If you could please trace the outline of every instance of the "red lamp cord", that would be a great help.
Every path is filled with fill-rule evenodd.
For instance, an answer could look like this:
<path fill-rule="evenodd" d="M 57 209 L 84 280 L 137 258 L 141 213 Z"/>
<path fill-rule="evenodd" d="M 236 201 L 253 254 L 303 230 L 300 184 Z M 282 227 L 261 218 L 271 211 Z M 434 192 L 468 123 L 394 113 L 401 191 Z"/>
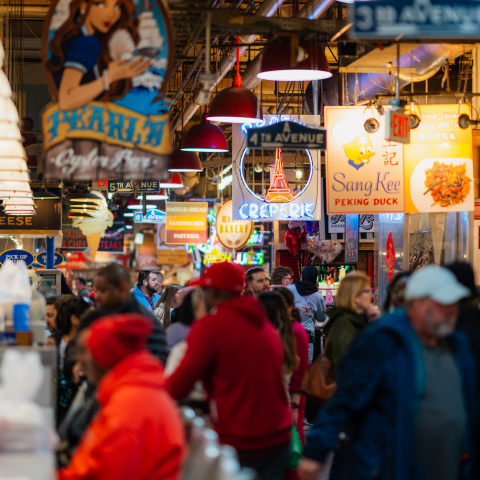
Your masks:
<path fill-rule="evenodd" d="M 234 87 L 242 87 L 242 79 L 240 75 L 240 46 L 239 48 L 240 42 L 240 36 L 237 36 L 237 62 L 236 68 L 237 66 L 237 71 L 233 84 Z"/>

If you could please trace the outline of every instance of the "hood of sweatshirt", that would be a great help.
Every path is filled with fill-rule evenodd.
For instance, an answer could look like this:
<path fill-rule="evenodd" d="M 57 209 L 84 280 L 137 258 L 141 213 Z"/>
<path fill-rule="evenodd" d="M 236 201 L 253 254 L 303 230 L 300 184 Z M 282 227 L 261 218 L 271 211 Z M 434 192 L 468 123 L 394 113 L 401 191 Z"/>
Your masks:
<path fill-rule="evenodd" d="M 155 389 L 163 388 L 165 384 L 163 373 L 163 367 L 160 361 L 151 355 L 146 349 L 128 356 L 114 366 L 101 380 L 98 386 L 97 394 L 100 404 L 105 405 L 109 400 L 112 394 L 119 389 L 126 386 L 140 386 Z"/>
<path fill-rule="evenodd" d="M 220 304 L 210 312 L 213 314 L 218 313 L 222 315 L 237 317 L 240 316 L 244 319 L 260 327 L 263 325 L 266 320 L 266 315 L 262 306 L 254 297 L 248 297 L 237 296 Z"/>

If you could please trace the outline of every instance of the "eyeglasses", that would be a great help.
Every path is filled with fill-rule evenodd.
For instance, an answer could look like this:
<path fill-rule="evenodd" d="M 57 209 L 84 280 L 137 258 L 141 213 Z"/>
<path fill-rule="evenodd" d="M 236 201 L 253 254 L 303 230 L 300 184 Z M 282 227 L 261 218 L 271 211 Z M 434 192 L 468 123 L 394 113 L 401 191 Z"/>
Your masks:
<path fill-rule="evenodd" d="M 293 280 L 293 277 L 289 276 L 291 277 L 284 277 L 284 280 Z"/>

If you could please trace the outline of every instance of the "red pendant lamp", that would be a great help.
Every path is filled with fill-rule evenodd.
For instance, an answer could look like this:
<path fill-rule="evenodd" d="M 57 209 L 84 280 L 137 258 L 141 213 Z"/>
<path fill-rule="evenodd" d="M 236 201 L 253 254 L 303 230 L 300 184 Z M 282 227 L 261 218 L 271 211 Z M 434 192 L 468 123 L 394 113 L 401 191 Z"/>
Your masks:
<path fill-rule="evenodd" d="M 232 87 L 222 90 L 216 95 L 212 101 L 208 115 L 207 120 L 212 122 L 233 123 L 247 123 L 254 124 L 263 122 L 263 116 L 258 99 L 254 93 L 242 86 L 242 79 L 240 75 L 239 62 L 239 47 L 240 37 L 237 35 L 237 72 Z"/>
<path fill-rule="evenodd" d="M 293 51 L 293 58 L 290 50 L 292 47 L 288 44 L 277 42 L 266 47 L 262 56 L 261 71 L 257 75 L 258 78 L 271 81 L 309 81 L 326 79 L 332 76 L 323 48 L 316 42 L 310 42 L 301 45 Z"/>
<path fill-rule="evenodd" d="M 184 152 L 228 152 L 228 147 L 226 139 L 222 131 L 218 126 L 208 123 L 207 118 L 207 114 L 205 113 L 202 118 L 202 122 L 190 128 L 184 137 L 181 149 Z M 179 170 L 174 170 L 170 169 L 170 171 L 181 171 Z M 173 159 L 172 161 L 172 168 L 173 166 Z"/>
<path fill-rule="evenodd" d="M 178 148 L 173 151 L 171 165 L 169 169 L 170 172 L 199 172 L 204 171 L 200 160 L 197 154 L 193 151 L 184 151 Z"/>
<path fill-rule="evenodd" d="M 164 182 L 160 182 L 160 188 L 183 188 L 183 181 L 181 175 L 177 172 L 173 172 L 169 180 Z"/>

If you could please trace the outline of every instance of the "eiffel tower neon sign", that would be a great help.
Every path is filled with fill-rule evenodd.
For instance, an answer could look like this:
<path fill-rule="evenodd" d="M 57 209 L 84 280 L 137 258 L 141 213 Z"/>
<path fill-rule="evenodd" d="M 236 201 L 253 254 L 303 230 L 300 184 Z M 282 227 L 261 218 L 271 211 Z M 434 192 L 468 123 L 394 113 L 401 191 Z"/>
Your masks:
<path fill-rule="evenodd" d="M 265 201 L 269 203 L 272 202 L 289 202 L 293 200 L 294 195 L 289 186 L 283 167 L 283 158 L 281 149 L 277 148 L 272 182 L 265 197 Z"/>

